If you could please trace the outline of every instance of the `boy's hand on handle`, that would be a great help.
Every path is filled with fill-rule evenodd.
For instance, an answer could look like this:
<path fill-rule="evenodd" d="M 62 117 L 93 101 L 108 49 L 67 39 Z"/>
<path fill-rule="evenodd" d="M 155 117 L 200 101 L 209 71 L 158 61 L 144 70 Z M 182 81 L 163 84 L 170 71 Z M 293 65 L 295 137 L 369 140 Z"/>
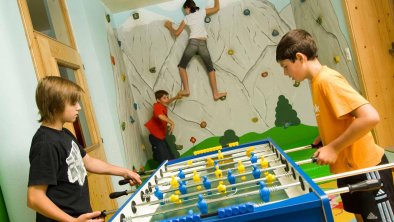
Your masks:
<path fill-rule="evenodd" d="M 132 171 L 127 169 L 126 171 L 126 175 L 124 176 L 123 177 L 128 180 L 129 180 L 129 184 L 133 186 L 134 185 L 138 185 L 142 183 L 140 176 L 140 175 L 135 172 Z"/>
<path fill-rule="evenodd" d="M 334 148 L 328 145 L 320 148 L 314 153 L 313 157 L 316 158 L 317 161 L 315 162 L 319 165 L 322 165 L 333 164 L 336 162 L 338 154 Z"/>
<path fill-rule="evenodd" d="M 101 213 L 100 211 L 95 211 L 95 212 L 83 214 L 81 215 L 72 222 L 103 222 L 105 221 L 104 219 L 106 218 L 96 218 L 98 217 L 102 214 Z"/>

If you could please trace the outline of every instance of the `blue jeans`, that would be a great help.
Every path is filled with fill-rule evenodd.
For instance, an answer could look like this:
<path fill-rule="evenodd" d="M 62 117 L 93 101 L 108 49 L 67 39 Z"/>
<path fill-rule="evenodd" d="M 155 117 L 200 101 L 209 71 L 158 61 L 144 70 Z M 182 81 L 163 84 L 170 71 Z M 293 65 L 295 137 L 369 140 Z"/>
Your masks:
<path fill-rule="evenodd" d="M 206 40 L 194 39 L 190 39 L 188 44 L 185 50 L 178 66 L 178 67 L 186 69 L 186 67 L 190 61 L 193 56 L 197 54 L 201 57 L 205 65 L 208 72 L 215 71 L 207 46 L 207 42 Z"/>

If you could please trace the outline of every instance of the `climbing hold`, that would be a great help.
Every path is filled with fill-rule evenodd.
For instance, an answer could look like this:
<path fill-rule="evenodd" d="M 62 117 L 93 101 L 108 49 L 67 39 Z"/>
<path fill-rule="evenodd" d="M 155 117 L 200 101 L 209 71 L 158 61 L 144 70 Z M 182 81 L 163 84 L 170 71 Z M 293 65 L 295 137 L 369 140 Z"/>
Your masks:
<path fill-rule="evenodd" d="M 261 75 L 263 78 L 267 77 L 268 76 L 268 72 L 262 72 Z"/>
<path fill-rule="evenodd" d="M 111 20 L 110 18 L 110 15 L 108 14 L 106 14 L 106 19 L 109 24 Z"/>
<path fill-rule="evenodd" d="M 201 129 L 202 128 L 206 128 L 207 124 L 205 121 L 202 121 L 200 124 Z"/>
<path fill-rule="evenodd" d="M 194 142 L 195 143 L 197 139 L 195 137 L 191 137 L 190 140 L 191 144 L 192 142 L 194 146 Z"/>
<path fill-rule="evenodd" d="M 227 53 L 229 54 L 227 55 L 233 55 L 234 54 L 234 50 L 230 49 L 229 49 Z"/>
<path fill-rule="evenodd" d="M 132 116 L 129 116 L 129 119 L 130 123 L 134 123 L 135 121 Z"/>
<path fill-rule="evenodd" d="M 126 76 L 123 72 L 121 75 L 122 82 L 123 80 L 123 83 L 126 79 Z"/>
<path fill-rule="evenodd" d="M 116 41 L 118 42 L 119 47 L 121 47 L 121 41 L 120 40 Z"/>
<path fill-rule="evenodd" d="M 126 123 L 124 122 L 122 122 L 121 125 L 122 130 L 124 131 L 126 128 Z"/>
<path fill-rule="evenodd" d="M 176 145 L 176 149 L 178 150 L 182 150 L 183 149 L 183 145 Z"/>
<path fill-rule="evenodd" d="M 133 106 L 136 111 L 138 107 L 138 104 L 137 103 L 133 103 Z"/>
<path fill-rule="evenodd" d="M 150 73 L 155 73 L 156 72 L 156 68 L 154 67 L 152 67 L 149 69 Z"/>
<path fill-rule="evenodd" d="M 134 20 L 140 19 L 139 18 L 139 13 L 136 12 L 132 14 Z"/>
<path fill-rule="evenodd" d="M 112 56 L 110 56 L 112 65 L 115 65 L 115 60 L 114 56 L 110 55 Z"/>
<path fill-rule="evenodd" d="M 322 18 L 320 15 L 316 20 L 316 21 L 320 26 L 322 23 Z"/>
<path fill-rule="evenodd" d="M 207 18 L 206 16 L 204 20 L 205 22 L 206 23 L 210 23 L 211 22 L 211 18 L 207 16 Z"/>
<path fill-rule="evenodd" d="M 258 117 L 254 117 L 250 120 L 254 123 L 258 122 Z"/>
<path fill-rule="evenodd" d="M 333 58 L 335 63 L 339 63 L 340 61 L 340 56 L 336 56 Z"/>
<path fill-rule="evenodd" d="M 274 36 L 274 37 L 279 35 L 279 31 L 275 29 L 272 31 L 272 36 Z"/>
<path fill-rule="evenodd" d="M 296 81 L 295 82 L 293 85 L 295 87 L 299 87 L 300 86 L 300 82 Z"/>
<path fill-rule="evenodd" d="M 250 10 L 249 9 L 245 9 L 243 12 L 243 13 L 245 16 L 249 16 L 250 14 Z"/>

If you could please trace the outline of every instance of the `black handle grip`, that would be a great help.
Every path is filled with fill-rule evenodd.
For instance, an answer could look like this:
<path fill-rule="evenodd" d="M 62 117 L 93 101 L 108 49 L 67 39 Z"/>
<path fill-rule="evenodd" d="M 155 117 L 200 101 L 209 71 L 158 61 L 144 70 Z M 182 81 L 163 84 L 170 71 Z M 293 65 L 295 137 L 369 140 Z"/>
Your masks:
<path fill-rule="evenodd" d="M 366 180 L 352 185 L 348 184 L 349 192 L 351 193 L 363 191 L 371 191 L 376 190 L 382 187 L 382 183 L 380 179 L 369 179 L 371 180 Z"/>
<path fill-rule="evenodd" d="M 129 184 L 129 179 L 124 179 L 122 180 L 121 180 L 117 183 L 120 185 L 121 185 Z"/>
<path fill-rule="evenodd" d="M 91 219 L 99 219 L 104 218 L 108 215 L 107 214 L 106 210 L 101 211 L 101 214 L 98 216 L 94 218 Z"/>
<path fill-rule="evenodd" d="M 126 189 L 125 191 L 115 192 L 109 194 L 110 199 L 114 199 L 124 195 L 127 195 L 128 194 Z"/>
<path fill-rule="evenodd" d="M 317 144 L 311 144 L 311 147 L 314 148 L 319 149 L 317 148 L 323 147 L 323 145 L 321 141 Z"/>

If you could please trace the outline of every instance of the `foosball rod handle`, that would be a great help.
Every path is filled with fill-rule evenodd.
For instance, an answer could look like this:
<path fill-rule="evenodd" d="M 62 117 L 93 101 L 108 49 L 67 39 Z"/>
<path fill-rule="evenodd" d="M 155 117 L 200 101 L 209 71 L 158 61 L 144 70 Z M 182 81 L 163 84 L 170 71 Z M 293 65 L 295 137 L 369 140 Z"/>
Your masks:
<path fill-rule="evenodd" d="M 133 190 L 124 190 L 126 191 L 114 192 L 109 194 L 110 199 L 114 199 L 124 195 L 127 195 L 134 192 Z"/>
<path fill-rule="evenodd" d="M 96 218 L 104 218 L 108 215 L 114 214 L 117 210 L 118 209 L 114 210 L 105 210 L 101 211 L 101 214 Z"/>
<path fill-rule="evenodd" d="M 337 194 L 347 193 L 347 192 L 351 193 L 358 192 L 362 192 L 371 191 L 379 189 L 383 186 L 381 180 L 379 179 L 370 179 L 354 184 L 350 184 L 346 187 L 344 187 L 332 190 L 326 191 L 324 192 L 328 195 Z"/>
<path fill-rule="evenodd" d="M 321 148 L 323 146 L 322 142 L 317 143 L 319 144 L 312 144 L 304 146 L 293 148 L 285 150 L 283 151 L 286 153 L 290 153 L 303 150 L 310 149 L 312 148 L 315 149 Z"/>
<path fill-rule="evenodd" d="M 133 179 L 121 179 L 123 180 L 119 180 L 118 183 L 120 185 L 130 184 L 129 183 L 129 181 L 132 180 L 133 181 L 135 185 L 133 186 L 136 186 L 138 189 L 138 186 L 135 180 Z"/>
<path fill-rule="evenodd" d="M 351 193 L 363 191 L 371 191 L 379 189 L 382 187 L 382 183 L 380 179 L 369 179 L 371 180 L 367 180 L 351 185 L 350 183 L 348 186 L 349 192 Z"/>

